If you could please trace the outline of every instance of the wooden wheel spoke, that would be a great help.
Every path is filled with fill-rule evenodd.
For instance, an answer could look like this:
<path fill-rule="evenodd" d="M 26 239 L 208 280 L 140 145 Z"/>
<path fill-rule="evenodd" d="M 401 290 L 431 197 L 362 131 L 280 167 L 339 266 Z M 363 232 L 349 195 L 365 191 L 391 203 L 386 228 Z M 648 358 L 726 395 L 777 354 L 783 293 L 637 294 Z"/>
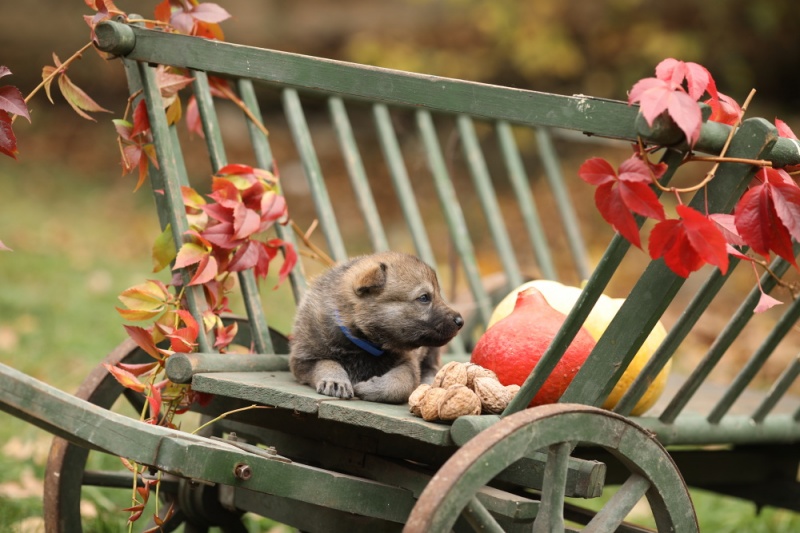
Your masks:
<path fill-rule="evenodd" d="M 476 531 L 492 533 L 503 533 L 503 529 L 482 503 L 478 499 L 477 497 L 473 497 L 466 506 L 462 514 L 465 519 L 472 527 Z"/>
<path fill-rule="evenodd" d="M 621 525 L 625 518 L 645 494 L 652 484 L 645 478 L 637 474 L 631 474 L 618 491 L 590 522 L 584 530 L 585 533 L 591 533 L 616 530 Z"/>
<path fill-rule="evenodd" d="M 574 447 L 570 442 L 552 444 L 548 449 L 542 489 L 542 497 L 540 509 L 534 524 L 533 533 L 541 533 L 564 530 L 563 512 L 569 457 Z"/>

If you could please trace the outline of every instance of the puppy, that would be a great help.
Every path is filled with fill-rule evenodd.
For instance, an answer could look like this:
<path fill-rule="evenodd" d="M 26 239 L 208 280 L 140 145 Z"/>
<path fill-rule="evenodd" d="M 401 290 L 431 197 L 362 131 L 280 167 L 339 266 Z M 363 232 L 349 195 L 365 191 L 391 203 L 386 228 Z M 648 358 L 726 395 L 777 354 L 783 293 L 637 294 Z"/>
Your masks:
<path fill-rule="evenodd" d="M 339 398 L 357 397 L 370 401 L 402 404 L 422 381 L 432 381 L 439 365 L 439 347 L 444 346 L 456 335 L 464 322 L 460 314 L 446 305 L 441 296 L 437 278 L 433 269 L 416 257 L 396 252 L 384 252 L 359 257 L 334 267 L 316 279 L 305 295 L 297 311 L 290 348 L 290 369 L 299 382 L 312 386 L 318 393 Z"/>

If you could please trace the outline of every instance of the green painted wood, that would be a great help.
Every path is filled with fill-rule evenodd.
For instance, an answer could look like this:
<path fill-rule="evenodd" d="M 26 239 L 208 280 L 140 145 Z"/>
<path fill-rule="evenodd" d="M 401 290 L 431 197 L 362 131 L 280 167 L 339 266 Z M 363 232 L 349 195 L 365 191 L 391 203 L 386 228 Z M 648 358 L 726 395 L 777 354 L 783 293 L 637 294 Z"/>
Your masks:
<path fill-rule="evenodd" d="M 467 504 L 462 514 L 475 531 L 486 531 L 492 533 L 504 533 L 504 529 L 480 501 L 476 495 Z"/>
<path fill-rule="evenodd" d="M 739 260 L 731 256 L 728 272 L 724 275 L 718 269 L 715 269 L 668 332 L 666 338 L 656 350 L 615 407 L 614 411 L 625 416 L 629 415 L 649 386 L 667 363 L 702 315 L 732 273 Z"/>
<path fill-rule="evenodd" d="M 276 170 L 268 138 L 245 113 L 245 119 L 256 159 L 257 165 L 272 172 Z M 237 84 L 240 92 L 240 97 L 252 115 L 263 125 L 264 122 L 256 96 L 252 81 L 247 79 L 240 79 Z M 298 262 L 289 274 L 289 278 L 295 302 L 299 302 L 306 288 L 306 281 L 302 269 L 301 262 Z M 298 250 L 297 243 L 292 228 L 277 223 L 274 227 L 277 236 Z M 280 182 L 277 187 L 280 193 Z"/>
<path fill-rule="evenodd" d="M 422 419 L 411 414 L 407 404 L 397 405 L 370 402 L 359 400 L 349 400 L 345 401 L 326 401 L 320 403 L 318 413 L 319 419 L 336 421 L 356 426 L 373 428 L 388 434 L 403 435 L 417 441 L 443 446 L 452 446 L 453 442 L 450 436 L 450 427 L 446 424 L 427 422 Z"/>
<path fill-rule="evenodd" d="M 555 531 L 560 531 L 564 529 L 563 509 L 564 505 L 564 489 L 566 484 L 570 453 L 572 452 L 573 446 L 570 442 L 562 442 L 548 446 L 547 453 L 548 458 L 545 469 L 545 474 L 542 489 L 540 512 L 537 516 L 533 526 L 533 533 L 549 533 Z"/>
<path fill-rule="evenodd" d="M 556 202 L 563 227 L 567 237 L 567 242 L 574 259 L 577 272 L 582 281 L 588 279 L 591 272 L 586 247 L 578 225 L 578 219 L 575 212 L 574 204 L 569 196 L 565 183 L 558 158 L 548 128 L 541 127 L 536 129 L 536 137 L 539 148 L 539 153 L 545 169 L 545 174 Z"/>
<path fill-rule="evenodd" d="M 318 394 L 308 386 L 299 384 L 290 372 L 275 372 L 266 373 L 238 372 L 223 372 L 211 374 L 198 374 L 194 376 L 192 383 L 193 390 L 218 395 L 222 395 L 246 401 L 264 405 L 292 409 L 302 413 L 316 413 L 321 401 L 342 401 Z"/>
<path fill-rule="evenodd" d="M 445 162 L 432 117 L 427 111 L 419 110 L 416 114 L 417 123 L 425 149 L 428 163 L 453 244 L 457 252 L 469 286 L 481 317 L 484 323 L 488 323 L 492 311 L 491 303 L 483 286 L 470 236 L 467 230 L 467 225 Z"/>
<path fill-rule="evenodd" d="M 212 170 L 215 174 L 228 163 L 221 130 L 209 84 L 208 76 L 205 72 L 193 70 L 191 74 L 194 79 L 193 86 L 199 113 L 211 162 Z M 273 353 L 274 349 L 271 342 L 267 320 L 260 302 L 260 291 L 252 268 L 237 273 L 241 293 L 252 334 L 252 339 L 255 350 L 259 353 Z M 200 324 L 202 317 L 195 317 Z"/>
<path fill-rule="evenodd" d="M 785 396 L 791 386 L 800 374 L 800 355 L 795 357 L 789 365 L 774 383 L 768 394 L 753 413 L 752 418 L 756 423 L 761 423 L 775 407 L 780 400 Z"/>
<path fill-rule="evenodd" d="M 457 119 L 457 126 L 461 138 L 463 150 L 490 233 L 507 279 L 507 290 L 509 291 L 521 284 L 523 280 L 517 259 L 510 239 L 494 189 L 489 172 L 472 119 L 464 115 L 460 115 Z"/>
<path fill-rule="evenodd" d="M 670 271 L 661 259 L 651 262 L 598 342 L 589 358 L 570 384 L 560 401 L 586 403 L 598 406 L 605 400 L 639 348 L 685 280 Z M 708 213 L 729 212 L 748 185 L 755 169 L 741 164 L 721 164 L 714 180 L 709 183 L 707 194 L 698 193 L 688 205 L 702 211 L 707 204 Z M 767 153 L 778 137 L 774 126 L 762 119 L 750 119 L 745 121 L 733 139 L 728 153 L 729 157 L 760 158 Z M 638 324 L 638 328 L 632 328 L 630 324 Z"/>
<path fill-rule="evenodd" d="M 650 482 L 645 478 L 637 474 L 632 474 L 619 490 L 599 512 L 583 531 L 587 533 L 601 533 L 609 531 L 617 531 L 620 526 L 633 508 L 645 495 L 646 491 L 650 488 Z"/>
<path fill-rule="evenodd" d="M 312 195 L 322 231 L 333 259 L 338 262 L 346 261 L 348 256 L 336 219 L 332 204 L 327 189 L 308 125 L 306 121 L 301 102 L 296 91 L 292 89 L 284 89 L 282 93 L 282 100 L 294 141 L 299 153 L 308 183 L 312 191 Z"/>
<path fill-rule="evenodd" d="M 702 384 L 741 332 L 747 323 L 753 316 L 755 308 L 762 292 L 755 286 L 747 296 L 723 330 L 717 337 L 703 359 L 689 376 L 658 418 L 664 423 L 673 423 L 697 392 Z M 776 258 L 770 265 L 770 271 L 780 277 L 789 269 L 789 263 L 780 258 Z M 758 282 L 767 294 L 777 285 L 777 281 L 773 276 L 765 273 Z"/>
<path fill-rule="evenodd" d="M 558 280 L 558 276 L 536 206 L 519 150 L 517 146 L 511 126 L 507 121 L 498 121 L 496 125 L 498 141 L 509 176 L 531 244 L 542 275 L 545 279 Z"/>
<path fill-rule="evenodd" d="M 166 372 L 169 379 L 176 383 L 191 383 L 193 377 L 197 374 L 215 372 L 261 372 L 284 371 L 289 370 L 287 357 L 270 353 L 263 354 L 259 353 L 254 354 L 180 353 L 174 353 L 166 361 Z"/>
<path fill-rule="evenodd" d="M 417 255 L 428 264 L 435 268 L 436 261 L 415 196 L 388 108 L 382 104 L 375 104 L 372 108 L 380 145 L 390 173 L 391 179 L 412 238 Z"/>
<path fill-rule="evenodd" d="M 790 330 L 795 329 L 800 313 L 800 298 L 792 302 L 756 351 L 748 360 L 729 386 L 725 394 L 707 416 L 710 423 L 718 423 L 728 411 L 744 390 L 746 386 L 750 383 L 777 346 Z"/>
<path fill-rule="evenodd" d="M 371 244 L 374 251 L 384 251 L 389 249 L 388 241 L 368 182 L 366 173 L 345 106 L 341 98 L 337 97 L 332 97 L 327 100 L 329 109 L 351 183 L 353 187 Z"/>
<path fill-rule="evenodd" d="M 624 103 L 585 96 L 563 96 L 386 69 L 214 41 L 174 35 L 137 28 L 124 29 L 120 23 L 104 22 L 96 30 L 101 50 L 135 59 L 231 75 L 243 75 L 259 81 L 396 105 L 425 108 L 458 114 L 463 113 L 492 120 L 503 119 L 513 123 L 559 127 L 588 132 L 594 135 L 632 140 L 636 138 L 634 125 L 637 109 Z M 134 46 L 130 49 L 128 36 L 132 31 Z"/>
<path fill-rule="evenodd" d="M 174 134 L 168 126 L 161 95 L 157 82 L 154 68 L 142 63 L 138 71 L 143 85 L 142 91 L 147 103 L 147 110 L 162 179 L 161 186 L 168 210 L 173 239 L 178 249 L 189 238 L 186 236 L 189 226 L 184 208 L 180 186 L 186 175 L 181 153 L 171 141 Z M 201 317 L 207 308 L 201 286 L 187 286 L 184 293 L 187 299 L 189 309 L 193 316 Z M 197 338 L 199 349 L 204 352 L 212 352 L 213 343 L 208 332 L 201 328 Z M 191 280 L 188 268 L 181 270 L 185 285 Z"/>
<path fill-rule="evenodd" d="M 711 445 L 768 444 L 795 443 L 800 441 L 800 428 L 793 414 L 771 414 L 759 423 L 755 423 L 751 415 L 737 415 L 729 414 L 715 424 L 708 421 L 705 414 L 685 412 L 672 423 L 665 423 L 654 417 L 632 417 L 638 424 L 653 432 L 661 443 L 665 445 L 679 444 L 684 445 Z"/>

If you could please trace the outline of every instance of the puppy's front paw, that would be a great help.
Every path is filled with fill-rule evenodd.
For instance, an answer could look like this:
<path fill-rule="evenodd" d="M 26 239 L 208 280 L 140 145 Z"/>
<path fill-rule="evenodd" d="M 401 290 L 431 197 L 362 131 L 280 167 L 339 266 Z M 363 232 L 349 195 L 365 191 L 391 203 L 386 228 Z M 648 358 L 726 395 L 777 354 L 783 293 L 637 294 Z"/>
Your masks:
<path fill-rule="evenodd" d="M 323 379 L 318 382 L 316 389 L 317 393 L 333 397 L 348 399 L 354 396 L 353 386 L 349 380 Z"/>
<path fill-rule="evenodd" d="M 377 377 L 373 377 L 368 380 L 356 383 L 353 388 L 356 396 L 367 401 L 379 402 L 384 401 L 385 392 L 383 388 L 383 382 Z"/>

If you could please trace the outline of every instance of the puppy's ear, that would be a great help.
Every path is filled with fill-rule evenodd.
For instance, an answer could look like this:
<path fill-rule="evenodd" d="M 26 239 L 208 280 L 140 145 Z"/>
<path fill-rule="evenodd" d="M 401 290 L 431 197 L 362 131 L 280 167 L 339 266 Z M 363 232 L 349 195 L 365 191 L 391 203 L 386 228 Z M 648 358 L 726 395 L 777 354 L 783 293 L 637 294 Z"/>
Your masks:
<path fill-rule="evenodd" d="M 357 275 L 354 281 L 353 288 L 356 295 L 363 296 L 369 293 L 379 292 L 384 286 L 386 282 L 386 272 L 387 268 L 386 263 L 381 263 L 366 265 Z"/>

